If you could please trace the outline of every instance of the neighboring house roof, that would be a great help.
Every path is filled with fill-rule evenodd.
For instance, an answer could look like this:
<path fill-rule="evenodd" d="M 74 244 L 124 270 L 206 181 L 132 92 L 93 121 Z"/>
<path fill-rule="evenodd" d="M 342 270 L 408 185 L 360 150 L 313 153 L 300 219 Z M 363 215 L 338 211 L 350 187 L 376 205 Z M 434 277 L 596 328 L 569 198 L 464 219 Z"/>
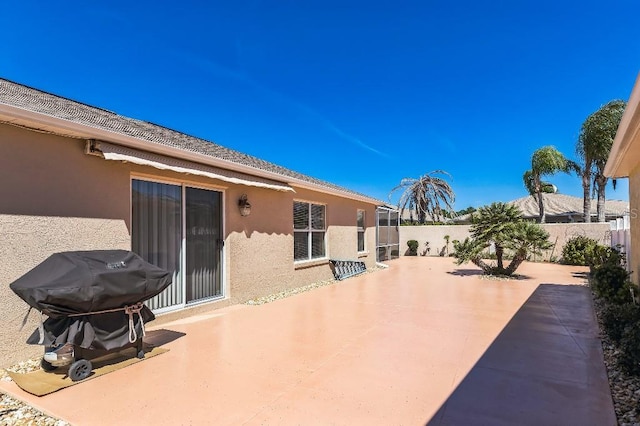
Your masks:
<path fill-rule="evenodd" d="M 543 194 L 545 211 L 546 216 L 583 216 L 583 198 L 564 194 L 552 193 Z M 531 196 L 527 196 L 508 202 L 515 205 L 522 211 L 525 218 L 535 218 L 539 217 L 539 209 L 536 198 Z M 625 201 L 615 200 L 605 200 L 605 216 L 609 217 L 612 216 L 618 217 L 629 211 L 629 203 Z M 594 217 L 597 213 L 597 200 L 591 199 L 591 213 Z"/>
<path fill-rule="evenodd" d="M 553 193 L 543 194 L 547 222 L 554 217 L 566 217 L 573 216 L 577 219 L 581 219 L 583 212 L 583 199 L 580 197 L 576 197 L 564 194 Z M 523 213 L 523 217 L 528 218 L 539 218 L 539 210 L 536 198 L 529 195 L 506 203 L 516 205 Z M 629 203 L 625 201 L 615 200 L 605 200 L 605 217 L 620 217 L 629 212 Z M 591 199 L 591 213 L 594 218 L 597 213 L 597 200 Z M 455 222 L 467 222 L 471 220 L 471 215 L 464 215 L 457 218 Z"/>
<path fill-rule="evenodd" d="M 607 177 L 615 178 L 628 177 L 633 169 L 640 163 L 640 134 L 638 131 L 640 128 L 640 74 L 637 79 L 617 130 L 616 134 L 604 172 Z"/>
<path fill-rule="evenodd" d="M 156 124 L 123 116 L 110 111 L 91 106 L 0 78 L 0 122 L 17 125 L 33 129 L 76 138 L 94 138 L 143 150 L 254 175 L 268 179 L 379 205 L 383 202 L 354 191 L 291 170 L 247 154 L 236 151 L 206 140 L 188 135 Z"/>

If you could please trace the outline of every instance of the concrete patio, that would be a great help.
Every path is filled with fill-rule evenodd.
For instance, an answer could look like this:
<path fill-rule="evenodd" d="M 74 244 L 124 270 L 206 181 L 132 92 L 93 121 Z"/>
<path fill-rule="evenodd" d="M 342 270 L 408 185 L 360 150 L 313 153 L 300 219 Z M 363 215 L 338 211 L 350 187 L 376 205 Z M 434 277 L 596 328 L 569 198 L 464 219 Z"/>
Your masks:
<path fill-rule="evenodd" d="M 450 258 L 414 258 L 393 260 L 388 269 L 361 276 L 261 306 L 233 306 L 171 321 L 151 323 L 149 339 L 168 347 L 170 352 L 41 398 L 24 393 L 14 383 L 0 381 L 0 390 L 23 400 L 49 414 L 79 425 L 147 424 L 284 425 L 366 424 L 397 425 L 616 425 L 616 421 L 589 292 L 582 284 L 584 268 L 546 264 L 526 263 L 517 271 L 528 278 L 516 281 L 483 280 L 472 266 L 457 267 Z"/>

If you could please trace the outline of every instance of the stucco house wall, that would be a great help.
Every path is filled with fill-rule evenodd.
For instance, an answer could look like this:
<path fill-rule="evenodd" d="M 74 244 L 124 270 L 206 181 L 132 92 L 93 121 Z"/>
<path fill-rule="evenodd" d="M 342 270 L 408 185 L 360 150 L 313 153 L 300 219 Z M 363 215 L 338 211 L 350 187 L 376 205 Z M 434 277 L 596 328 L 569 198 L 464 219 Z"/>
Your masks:
<path fill-rule="evenodd" d="M 118 161 L 108 161 L 85 153 L 85 140 L 48 134 L 0 123 L 0 259 L 0 310 L 3 314 L 3 325 L 0 329 L 0 367 L 41 353 L 42 347 L 25 345 L 26 338 L 37 326 L 37 314 L 33 314 L 23 330 L 18 330 L 28 306 L 9 290 L 9 284 L 50 255 L 61 250 L 131 249 L 131 178 L 177 182 L 219 190 L 223 192 L 224 218 L 224 299 L 187 310 L 192 313 L 221 307 L 333 277 L 327 260 L 293 262 L 293 202 L 298 199 L 326 205 L 327 241 L 328 258 L 363 260 L 370 267 L 375 265 L 375 204 L 350 199 L 302 188 L 295 188 L 295 193 L 241 185 Z M 358 208 L 366 210 L 366 251 L 358 254 L 356 221 Z M 246 194 L 252 205 L 251 214 L 246 217 L 240 216 L 237 203 L 242 194 Z M 165 314 L 163 321 L 189 313 Z"/>
<path fill-rule="evenodd" d="M 632 273 L 632 280 L 636 285 L 640 284 L 640 225 L 639 221 L 640 191 L 640 75 L 638 75 L 616 133 L 604 171 L 605 176 L 613 179 L 629 177 L 630 225 L 631 250 L 628 268 Z"/>
<path fill-rule="evenodd" d="M 640 216 L 640 164 L 639 162 L 629 175 L 629 189 L 630 211 L 630 227 L 631 249 L 629 264 L 629 268 L 632 274 L 632 280 L 639 285 L 640 277 Z"/>

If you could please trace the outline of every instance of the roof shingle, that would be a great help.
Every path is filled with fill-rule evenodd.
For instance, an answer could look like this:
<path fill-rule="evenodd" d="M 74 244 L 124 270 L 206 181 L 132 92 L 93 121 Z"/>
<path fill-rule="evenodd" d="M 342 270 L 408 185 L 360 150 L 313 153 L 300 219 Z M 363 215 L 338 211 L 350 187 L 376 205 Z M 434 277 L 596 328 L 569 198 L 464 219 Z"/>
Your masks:
<path fill-rule="evenodd" d="M 279 175 L 284 182 L 289 178 L 298 180 L 328 189 L 359 197 L 367 198 L 376 203 L 381 203 L 368 196 L 331 183 L 302 174 L 270 162 L 225 147 L 210 141 L 192 136 L 149 122 L 123 116 L 110 111 L 65 98 L 4 79 L 0 78 L 0 103 L 98 129 L 136 138 L 145 141 L 152 142 L 185 151 L 204 155 L 217 159 L 221 159 L 239 165 Z"/>

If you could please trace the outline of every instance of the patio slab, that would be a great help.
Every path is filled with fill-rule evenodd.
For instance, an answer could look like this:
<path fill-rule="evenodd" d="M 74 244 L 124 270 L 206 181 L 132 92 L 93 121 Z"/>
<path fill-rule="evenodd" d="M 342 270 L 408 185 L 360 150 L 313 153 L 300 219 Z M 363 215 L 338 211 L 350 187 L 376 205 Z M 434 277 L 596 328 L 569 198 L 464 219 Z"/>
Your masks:
<path fill-rule="evenodd" d="M 186 424 L 246 425 L 395 424 L 407 425 L 540 424 L 616 425 L 616 421 L 588 288 L 582 287 L 584 268 L 526 263 L 517 271 L 529 278 L 516 281 L 484 280 L 469 267 L 457 268 L 450 259 L 417 257 L 394 260 L 388 269 L 361 276 L 264 305 L 228 307 L 150 327 L 158 335 L 176 336 L 164 345 L 170 352 L 41 398 L 30 396 L 9 382 L 0 382 L 0 391 L 23 400 L 49 414 L 79 426 L 128 423 L 165 425 Z"/>

